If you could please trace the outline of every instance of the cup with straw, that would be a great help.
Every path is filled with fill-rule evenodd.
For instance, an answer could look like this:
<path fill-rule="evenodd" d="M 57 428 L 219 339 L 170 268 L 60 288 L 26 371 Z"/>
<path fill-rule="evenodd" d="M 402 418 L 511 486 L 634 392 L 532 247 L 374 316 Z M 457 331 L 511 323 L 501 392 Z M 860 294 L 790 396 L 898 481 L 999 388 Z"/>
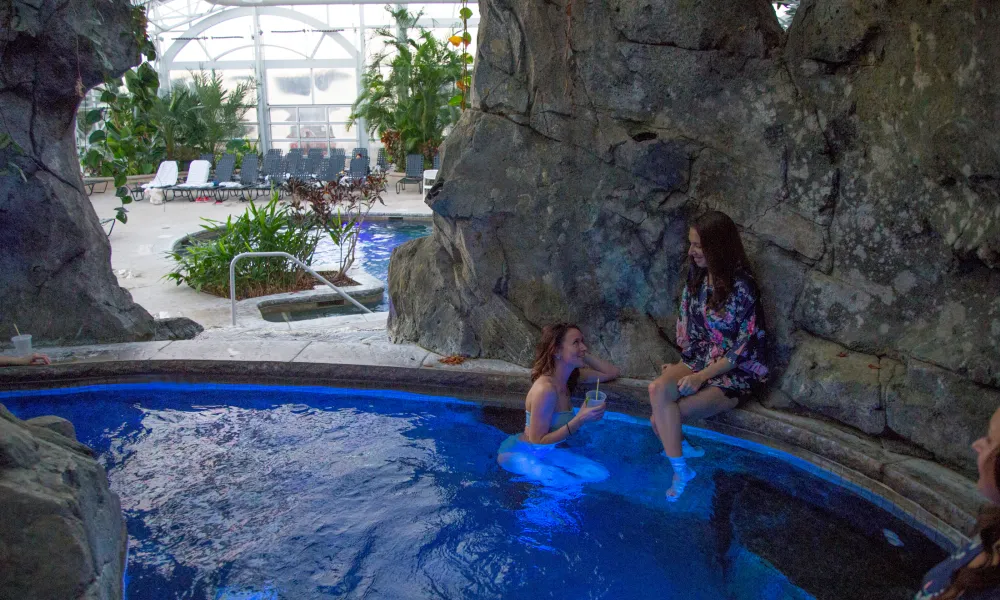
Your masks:
<path fill-rule="evenodd" d="M 598 377 L 596 388 L 595 390 L 587 392 L 585 396 L 585 404 L 590 407 L 599 406 L 605 403 L 607 395 L 599 391 L 600 380 Z"/>
<path fill-rule="evenodd" d="M 32 354 L 32 336 L 29 334 L 21 334 L 15 322 L 14 328 L 17 335 L 11 338 L 11 342 L 13 343 L 15 349 L 15 353 L 20 356 L 27 356 Z"/>

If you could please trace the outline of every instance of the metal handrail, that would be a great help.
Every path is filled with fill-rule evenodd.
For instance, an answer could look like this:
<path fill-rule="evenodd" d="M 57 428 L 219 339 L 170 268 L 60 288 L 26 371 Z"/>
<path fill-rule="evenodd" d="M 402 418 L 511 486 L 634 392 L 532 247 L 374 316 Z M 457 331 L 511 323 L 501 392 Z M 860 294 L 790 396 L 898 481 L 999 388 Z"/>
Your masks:
<path fill-rule="evenodd" d="M 237 323 L 236 310 L 235 267 L 240 259 L 248 257 L 282 257 L 292 261 L 317 279 L 331 288 L 366 313 L 371 313 L 373 312 L 363 305 L 341 289 L 336 286 L 295 257 L 285 252 L 243 252 L 234 257 L 230 264 L 230 291 L 232 307 L 232 323 L 234 327 Z"/>

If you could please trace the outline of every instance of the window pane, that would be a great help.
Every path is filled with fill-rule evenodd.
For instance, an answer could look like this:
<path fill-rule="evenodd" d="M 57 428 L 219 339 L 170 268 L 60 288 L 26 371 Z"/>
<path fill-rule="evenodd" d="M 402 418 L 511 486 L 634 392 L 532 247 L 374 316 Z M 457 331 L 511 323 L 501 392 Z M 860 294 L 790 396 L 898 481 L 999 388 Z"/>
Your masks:
<path fill-rule="evenodd" d="M 326 140 L 308 139 L 309 140 L 303 139 L 299 146 L 305 150 L 312 148 L 316 148 L 323 149 L 325 154 L 327 151 L 328 144 Z"/>
<path fill-rule="evenodd" d="M 268 101 L 273 104 L 311 104 L 312 100 L 310 95 L 311 79 L 309 69 L 279 69 L 271 68 L 267 69 Z"/>
<path fill-rule="evenodd" d="M 303 124 L 299 126 L 300 132 L 300 137 L 304 139 L 307 138 L 320 138 L 325 139 L 329 136 L 328 125 L 308 124 Z"/>
<path fill-rule="evenodd" d="M 246 125 L 246 131 L 244 137 L 250 140 L 255 140 L 259 138 L 259 133 L 258 126 L 255 124 L 251 125 Z"/>
<path fill-rule="evenodd" d="M 255 107 L 248 110 L 243 119 L 244 121 L 254 123 L 258 123 L 257 110 Z"/>
<path fill-rule="evenodd" d="M 329 120 L 332 122 L 346 122 L 348 119 L 351 112 L 351 107 L 329 107 Z"/>
<path fill-rule="evenodd" d="M 326 109 L 323 107 L 299 107 L 299 120 L 305 122 L 326 122 Z"/>
<path fill-rule="evenodd" d="M 246 97 L 247 102 L 252 103 L 256 103 L 256 89 L 253 85 L 253 71 L 249 69 L 244 70 L 240 69 L 229 69 L 218 72 L 222 79 L 224 89 L 228 91 L 234 90 L 239 83 L 250 82 L 251 87 Z"/>
<path fill-rule="evenodd" d="M 330 135 L 334 138 L 356 138 L 356 127 L 351 129 L 351 131 L 347 131 L 347 123 L 331 123 Z"/>
<path fill-rule="evenodd" d="M 298 138 L 298 127 L 295 125 L 281 125 L 271 124 L 271 134 L 272 138 Z"/>
<path fill-rule="evenodd" d="M 292 106 L 287 108 L 271 108 L 269 113 L 271 122 L 292 122 L 296 120 L 296 109 Z"/>
<path fill-rule="evenodd" d="M 314 82 L 316 103 L 325 104 L 348 104 L 353 103 L 357 95 L 356 70 L 348 68 L 344 69 L 337 68 L 335 69 L 314 69 Z"/>

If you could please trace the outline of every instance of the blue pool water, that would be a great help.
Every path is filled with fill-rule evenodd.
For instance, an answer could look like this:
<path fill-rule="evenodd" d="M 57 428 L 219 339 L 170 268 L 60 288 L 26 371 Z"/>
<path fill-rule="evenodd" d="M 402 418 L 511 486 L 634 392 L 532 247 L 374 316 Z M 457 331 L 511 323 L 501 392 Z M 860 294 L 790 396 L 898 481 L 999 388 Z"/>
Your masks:
<path fill-rule="evenodd" d="M 355 255 L 355 264 L 385 284 L 387 284 L 389 260 L 393 249 L 404 242 L 429 235 L 432 229 L 431 222 L 397 221 L 368 221 L 363 223 Z M 340 250 L 327 236 L 320 241 L 313 260 L 313 264 L 340 264 Z M 387 287 L 381 303 L 371 310 L 388 311 L 388 292 Z"/>
<path fill-rule="evenodd" d="M 779 599 L 912 598 L 923 573 L 946 554 L 915 528 L 856 495 L 787 462 L 714 437 L 700 439 L 707 455 L 691 462 L 699 473 L 679 502 L 668 505 L 662 497 L 672 475 L 648 426 L 625 417 L 608 418 L 575 434 L 566 449 L 605 466 L 611 475 L 597 484 L 552 488 L 518 478 L 496 466 L 496 449 L 508 434 L 523 428 L 524 411 L 485 407 L 452 399 L 382 391 L 246 386 L 156 384 L 108 386 L 0 395 L 0 401 L 21 419 L 52 413 L 72 420 L 80 440 L 97 450 L 125 512 L 130 540 L 126 598 L 239 600 L 341 598 L 535 598 Z"/>

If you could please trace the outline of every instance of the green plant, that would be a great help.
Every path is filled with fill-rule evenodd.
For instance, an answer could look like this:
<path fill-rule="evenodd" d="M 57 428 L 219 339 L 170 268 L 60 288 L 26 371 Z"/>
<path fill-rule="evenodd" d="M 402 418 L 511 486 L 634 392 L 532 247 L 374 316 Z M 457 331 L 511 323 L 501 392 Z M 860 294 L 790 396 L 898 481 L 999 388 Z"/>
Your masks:
<path fill-rule="evenodd" d="M 448 42 L 436 40 L 429 31 L 420 28 L 417 37 L 411 37 L 408 32 L 415 27 L 420 14 L 411 14 L 406 9 L 394 10 L 388 8 L 403 35 L 398 36 L 387 28 L 375 31 L 385 41 L 386 51 L 374 56 L 361 78 L 361 92 L 354 104 L 349 118 L 351 125 L 364 118 L 369 136 L 391 134 L 399 136 L 400 143 L 396 148 L 386 148 L 397 167 L 405 164 L 405 153 L 423 153 L 428 160 L 443 140 L 443 131 L 458 119 L 459 108 L 448 103 L 462 77 L 463 67 L 460 55 L 448 47 Z"/>
<path fill-rule="evenodd" d="M 193 73 L 190 91 L 197 105 L 196 120 L 192 125 L 192 138 L 187 143 L 205 153 L 220 154 L 227 143 L 234 139 L 244 137 L 246 130 L 242 121 L 246 114 L 252 107 L 247 101 L 254 84 L 250 81 L 241 81 L 231 90 L 225 90 L 222 77 L 213 70 L 210 74 L 204 72 Z"/>
<path fill-rule="evenodd" d="M 268 252 L 278 251 L 290 254 L 306 264 L 311 264 L 320 235 L 288 206 L 280 202 L 278 189 L 273 191 L 271 201 L 259 208 L 251 202 L 244 214 L 234 218 L 230 216 L 225 223 L 208 219 L 202 228 L 218 235 L 212 240 L 193 244 L 184 249 L 168 253 L 175 262 L 174 270 L 165 276 L 179 284 L 184 283 L 197 290 L 220 296 L 228 296 L 230 262 L 240 253 L 253 251 Z M 303 273 L 291 262 L 277 258 L 245 258 L 238 263 L 235 273 L 237 296 L 243 298 L 292 289 L 303 277 Z"/>
<path fill-rule="evenodd" d="M 118 82 L 105 82 L 101 89 L 100 99 L 107 107 L 93 109 L 85 113 L 83 126 L 87 128 L 90 147 L 84 155 L 83 164 L 91 172 L 100 176 L 133 175 L 152 173 L 165 155 L 165 146 L 159 123 L 154 118 L 154 107 L 157 103 L 158 76 L 149 63 L 144 63 L 135 69 L 127 71 L 123 77 L 124 87 Z M 124 177 L 116 178 L 115 187 L 125 186 Z"/>
<path fill-rule="evenodd" d="M 149 62 L 156 59 L 155 47 L 147 32 L 148 21 L 144 5 L 136 3 L 131 8 L 131 34 L 138 48 L 141 62 L 137 68 L 126 72 L 123 78 L 106 78 L 101 94 L 101 102 L 108 104 L 108 109 L 94 109 L 85 113 L 83 126 L 89 134 L 88 141 L 91 146 L 84 155 L 82 161 L 84 168 L 102 176 L 112 177 L 121 206 L 116 207 L 116 219 L 123 223 L 127 222 L 126 205 L 133 201 L 126 186 L 128 174 L 151 173 L 158 155 L 161 138 L 155 125 L 141 116 L 150 110 L 159 85 L 158 75 Z M 76 91 L 81 99 L 86 94 L 82 84 L 78 78 Z M 89 132 L 102 118 L 105 122 L 105 127 Z M 98 48 L 98 54 L 105 64 L 110 64 Z M 121 94 L 122 80 L 129 94 Z"/>
<path fill-rule="evenodd" d="M 386 188 L 387 176 L 383 173 L 374 173 L 366 177 L 343 183 L 331 182 L 319 187 L 292 180 L 286 185 L 291 197 L 289 207 L 304 222 L 327 234 L 340 251 L 340 260 L 336 277 L 343 277 L 353 264 L 361 226 L 376 202 L 385 205 L 382 196 Z"/>
<path fill-rule="evenodd" d="M 190 160 L 197 157 L 199 150 L 191 142 L 197 131 L 200 108 L 198 100 L 187 88 L 179 87 L 157 97 L 151 104 L 150 119 L 157 124 L 164 143 L 165 158 L 172 160 Z"/>

